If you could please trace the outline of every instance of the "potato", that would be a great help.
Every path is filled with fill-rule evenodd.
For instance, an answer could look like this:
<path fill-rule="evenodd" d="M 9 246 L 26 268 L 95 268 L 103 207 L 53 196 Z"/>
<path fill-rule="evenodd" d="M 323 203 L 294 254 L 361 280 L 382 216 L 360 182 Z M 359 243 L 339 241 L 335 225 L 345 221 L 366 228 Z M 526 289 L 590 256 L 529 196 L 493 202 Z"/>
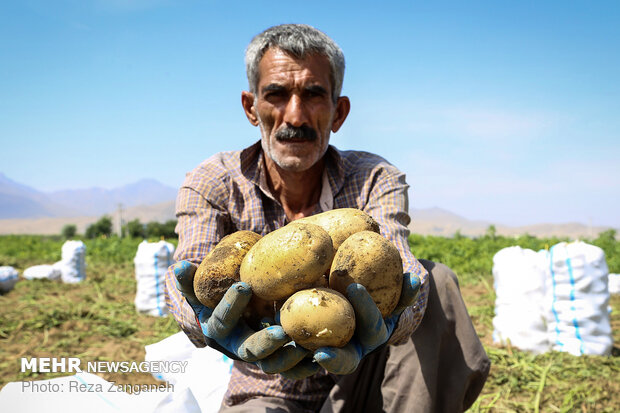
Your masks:
<path fill-rule="evenodd" d="M 252 231 L 246 231 L 244 230 L 235 232 L 224 237 L 220 241 L 209 253 L 203 260 L 196 271 L 194 278 L 194 291 L 199 301 L 206 306 L 213 309 L 219 302 L 228 288 L 236 282 L 240 280 L 240 276 L 239 272 L 242 260 L 251 248 L 262 236 Z"/>
<path fill-rule="evenodd" d="M 264 236 L 250 250 L 241 263 L 240 274 L 241 281 L 248 283 L 251 287 L 254 294 L 266 301 L 276 301 L 285 299 L 297 291 L 314 286 L 319 280 L 321 276 L 329 270 L 334 252 L 331 238 L 327 232 L 318 225 L 295 221 Z"/>
<path fill-rule="evenodd" d="M 329 287 L 344 294 L 348 285 L 353 282 L 362 284 L 367 290 L 379 309 L 383 317 L 388 316 L 395 308 L 398 303 L 402 289 L 403 273 L 402 259 L 398 250 L 390 241 L 381 235 L 371 231 L 362 231 L 352 235 L 344 241 L 336 253 L 331 268 L 329 279 Z"/>
<path fill-rule="evenodd" d="M 295 342 L 303 347 L 312 351 L 324 346 L 342 347 L 347 344 L 353 335 L 356 325 L 354 309 L 344 296 L 338 292 L 327 288 L 312 288 L 297 292 L 287 299 L 280 311 L 280 320 L 282 328 Z"/>
<path fill-rule="evenodd" d="M 313 223 L 320 226 L 326 230 L 331 236 L 335 252 L 339 248 L 343 241 L 351 235 L 360 231 L 367 230 L 379 233 L 379 224 L 369 215 L 361 210 L 353 208 L 339 208 L 300 219 L 294 222 L 306 222 Z"/>

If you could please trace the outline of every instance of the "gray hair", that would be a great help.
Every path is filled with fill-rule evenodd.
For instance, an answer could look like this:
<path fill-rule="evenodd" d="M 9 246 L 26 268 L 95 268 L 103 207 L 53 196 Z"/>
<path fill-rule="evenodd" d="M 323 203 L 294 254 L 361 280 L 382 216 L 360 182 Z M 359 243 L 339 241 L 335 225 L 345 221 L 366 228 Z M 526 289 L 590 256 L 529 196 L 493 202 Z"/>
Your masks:
<path fill-rule="evenodd" d="M 245 53 L 246 74 L 247 74 L 250 91 L 256 95 L 259 80 L 258 67 L 260 61 L 267 50 L 273 47 L 278 48 L 297 58 L 304 58 L 310 54 L 317 54 L 324 55 L 330 63 L 332 87 L 332 98 L 335 103 L 340 95 L 342 88 L 345 66 L 344 54 L 338 45 L 324 33 L 308 25 L 300 24 L 284 24 L 271 27 L 254 37 L 248 46 Z"/>

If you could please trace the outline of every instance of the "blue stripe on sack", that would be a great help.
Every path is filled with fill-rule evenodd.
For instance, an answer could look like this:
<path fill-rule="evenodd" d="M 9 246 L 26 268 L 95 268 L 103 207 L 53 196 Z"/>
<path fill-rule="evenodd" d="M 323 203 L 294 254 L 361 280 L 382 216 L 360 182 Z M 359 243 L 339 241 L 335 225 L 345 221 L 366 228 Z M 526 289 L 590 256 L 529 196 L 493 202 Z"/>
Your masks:
<path fill-rule="evenodd" d="M 81 258 L 82 258 L 79 263 L 79 274 L 78 278 L 83 281 L 86 277 L 85 276 L 85 263 L 86 247 L 83 245 L 80 246 Z M 84 263 L 84 265 L 80 264 Z"/>
<path fill-rule="evenodd" d="M 158 313 L 161 317 L 163 315 L 160 304 L 160 291 L 158 271 L 158 252 L 156 252 L 154 258 L 154 262 L 155 270 L 154 274 L 155 278 L 156 302 L 156 305 Z"/>
<path fill-rule="evenodd" d="M 575 329 L 575 334 L 577 338 L 580 342 L 580 354 L 583 355 L 584 353 L 584 343 L 582 338 L 580 334 L 578 321 L 576 317 L 576 310 L 574 306 L 575 296 L 575 283 L 574 279 L 573 270 L 570 258 L 566 258 L 566 262 L 568 270 L 571 287 L 570 295 L 571 305 L 571 310 L 575 316 L 573 318 L 573 325 Z"/>
<path fill-rule="evenodd" d="M 556 291 L 556 284 L 555 273 L 553 269 L 553 251 L 556 246 L 552 246 L 550 250 L 550 273 L 552 281 L 552 291 L 553 297 L 551 307 L 556 323 L 555 329 L 556 333 L 556 344 L 563 348 L 563 344 L 560 339 L 559 322 L 559 317 L 555 307 L 555 304 L 557 300 Z"/>

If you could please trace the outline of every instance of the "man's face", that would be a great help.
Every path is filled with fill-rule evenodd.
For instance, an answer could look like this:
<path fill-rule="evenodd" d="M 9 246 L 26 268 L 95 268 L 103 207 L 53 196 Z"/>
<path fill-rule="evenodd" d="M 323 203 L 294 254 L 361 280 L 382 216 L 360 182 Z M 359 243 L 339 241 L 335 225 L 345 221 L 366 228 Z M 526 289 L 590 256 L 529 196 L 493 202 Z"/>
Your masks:
<path fill-rule="evenodd" d="M 329 144 L 330 131 L 337 131 L 348 113 L 348 106 L 343 118 L 337 103 L 333 102 L 331 94 L 330 67 L 328 59 L 321 55 L 310 55 L 303 59 L 297 59 L 276 48 L 270 48 L 264 55 L 259 64 L 259 78 L 256 94 L 253 98 L 253 107 L 249 108 L 244 104 L 248 117 L 252 123 L 260 127 L 262 138 L 262 148 L 269 158 L 284 170 L 297 172 L 306 171 L 322 158 Z"/>

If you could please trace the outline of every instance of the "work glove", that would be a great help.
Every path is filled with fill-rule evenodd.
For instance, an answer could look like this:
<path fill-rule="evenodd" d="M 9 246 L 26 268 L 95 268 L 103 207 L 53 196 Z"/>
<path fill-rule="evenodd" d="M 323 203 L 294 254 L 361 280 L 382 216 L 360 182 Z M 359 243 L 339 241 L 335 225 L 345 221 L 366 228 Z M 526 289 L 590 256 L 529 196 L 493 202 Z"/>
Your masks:
<path fill-rule="evenodd" d="M 241 282 L 234 283 L 227 291 L 222 299 L 214 309 L 204 306 L 196 297 L 193 286 L 193 280 L 197 266 L 189 261 L 179 261 L 173 265 L 177 288 L 185 298 L 194 311 L 203 333 L 207 340 L 207 344 L 233 359 L 254 363 L 267 373 L 282 373 L 286 378 L 299 379 L 314 374 L 320 367 L 309 358 L 303 359 L 312 354 L 307 350 L 295 345 L 279 325 L 272 325 L 257 331 L 250 328 L 241 317 L 252 295 L 252 291 L 248 284 Z"/>
<path fill-rule="evenodd" d="M 333 347 L 323 347 L 316 350 L 314 354 L 314 360 L 329 372 L 340 375 L 350 374 L 356 369 L 362 359 L 371 352 L 387 342 L 398 322 L 401 313 L 408 307 L 414 304 L 420 290 L 421 282 L 417 275 L 405 273 L 403 279 L 403 286 L 398 305 L 389 316 L 383 319 L 379 310 L 368 292 L 361 284 L 353 283 L 348 286 L 346 290 L 347 297 L 354 309 L 356 318 L 356 329 L 354 335 L 347 345 L 341 348 Z"/>

